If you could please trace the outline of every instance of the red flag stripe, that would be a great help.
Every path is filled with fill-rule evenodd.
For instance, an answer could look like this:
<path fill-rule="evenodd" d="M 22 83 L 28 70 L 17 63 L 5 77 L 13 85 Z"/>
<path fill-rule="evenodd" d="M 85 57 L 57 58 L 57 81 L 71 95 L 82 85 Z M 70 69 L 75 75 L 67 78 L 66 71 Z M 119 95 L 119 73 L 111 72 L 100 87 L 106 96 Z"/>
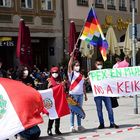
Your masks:
<path fill-rule="evenodd" d="M 42 99 L 40 95 L 36 90 L 31 87 L 27 86 L 21 82 L 4 78 L 0 78 L 0 84 L 3 86 L 7 93 L 11 102 L 12 103 L 15 110 L 21 122 L 24 127 L 24 128 L 28 128 L 33 126 L 35 125 L 43 122 L 42 117 L 41 118 L 40 114 L 43 110 L 43 103 Z"/>
<path fill-rule="evenodd" d="M 66 98 L 66 94 L 64 93 L 64 89 L 62 85 L 57 86 L 53 87 L 53 96 L 55 100 L 55 106 L 58 116 L 61 117 L 69 114 L 70 113 L 68 105 Z"/>
<path fill-rule="evenodd" d="M 70 90 L 73 90 L 78 84 L 82 79 L 82 75 L 80 74 L 70 86 Z"/>

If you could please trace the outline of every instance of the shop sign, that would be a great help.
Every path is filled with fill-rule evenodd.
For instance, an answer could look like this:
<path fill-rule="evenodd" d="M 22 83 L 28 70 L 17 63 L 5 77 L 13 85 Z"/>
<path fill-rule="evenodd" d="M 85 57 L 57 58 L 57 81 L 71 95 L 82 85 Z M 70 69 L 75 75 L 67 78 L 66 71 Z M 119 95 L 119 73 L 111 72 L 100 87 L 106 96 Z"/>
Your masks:
<path fill-rule="evenodd" d="M 126 30 L 129 24 L 130 22 L 131 24 L 131 19 L 129 18 L 126 20 L 125 20 L 121 17 L 119 17 L 115 20 L 117 21 L 114 21 L 113 16 L 108 15 L 105 17 L 105 21 L 102 25 L 103 30 L 104 29 L 108 29 L 110 25 L 111 26 L 114 27 L 112 28 L 119 30 L 117 31 L 121 31 Z"/>
<path fill-rule="evenodd" d="M 5 46 L 10 47 L 15 46 L 15 45 L 14 41 L 0 41 L 0 46 Z"/>

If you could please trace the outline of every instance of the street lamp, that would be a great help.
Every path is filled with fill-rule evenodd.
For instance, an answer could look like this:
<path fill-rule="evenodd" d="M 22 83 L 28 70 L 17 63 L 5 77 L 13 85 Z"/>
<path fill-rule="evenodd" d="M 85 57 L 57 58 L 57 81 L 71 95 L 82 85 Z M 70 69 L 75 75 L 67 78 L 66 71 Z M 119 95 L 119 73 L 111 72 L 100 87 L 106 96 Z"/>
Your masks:
<path fill-rule="evenodd" d="M 133 3 L 131 3 L 132 5 L 132 62 L 133 66 L 136 66 L 136 59 L 135 55 L 136 57 L 135 53 L 136 54 L 135 39 L 135 0 L 130 1 Z M 138 98 L 136 94 L 134 97 L 134 114 L 138 114 Z"/>

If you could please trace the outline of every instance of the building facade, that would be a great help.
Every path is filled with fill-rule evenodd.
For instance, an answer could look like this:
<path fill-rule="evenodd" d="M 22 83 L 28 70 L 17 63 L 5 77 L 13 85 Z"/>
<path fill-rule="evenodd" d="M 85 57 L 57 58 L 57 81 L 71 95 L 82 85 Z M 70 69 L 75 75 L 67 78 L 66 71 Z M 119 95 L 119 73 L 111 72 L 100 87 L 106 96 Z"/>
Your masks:
<path fill-rule="evenodd" d="M 84 25 L 84 21 L 85 21 L 89 10 L 92 5 L 95 10 L 96 13 L 100 23 L 103 30 L 104 34 L 106 34 L 107 30 L 110 25 L 113 26 L 118 42 L 123 42 L 125 37 L 126 30 L 128 26 L 128 25 L 132 20 L 132 0 L 64 0 L 65 9 L 64 7 L 65 15 L 65 20 L 64 18 L 65 24 L 64 22 L 65 28 L 65 42 L 66 48 L 68 45 L 68 40 L 69 24 L 72 19 L 75 23 L 76 25 L 76 31 L 80 33 Z M 140 23 L 140 1 L 136 0 L 135 1 L 135 21 L 136 23 Z M 94 54 L 94 58 L 96 58 L 96 55 L 98 54 Z"/>
<path fill-rule="evenodd" d="M 57 65 L 62 62 L 63 56 L 63 49 L 62 28 L 62 5 L 61 0 L 0 0 L 0 57 L 6 66 L 7 67 L 14 66 L 16 63 L 16 47 L 18 32 L 19 22 L 21 18 L 25 21 L 26 25 L 29 26 L 30 31 L 31 35 L 31 39 L 33 54 L 33 64 L 35 64 L 40 67 L 45 67 L 49 68 L 53 65 Z"/>

